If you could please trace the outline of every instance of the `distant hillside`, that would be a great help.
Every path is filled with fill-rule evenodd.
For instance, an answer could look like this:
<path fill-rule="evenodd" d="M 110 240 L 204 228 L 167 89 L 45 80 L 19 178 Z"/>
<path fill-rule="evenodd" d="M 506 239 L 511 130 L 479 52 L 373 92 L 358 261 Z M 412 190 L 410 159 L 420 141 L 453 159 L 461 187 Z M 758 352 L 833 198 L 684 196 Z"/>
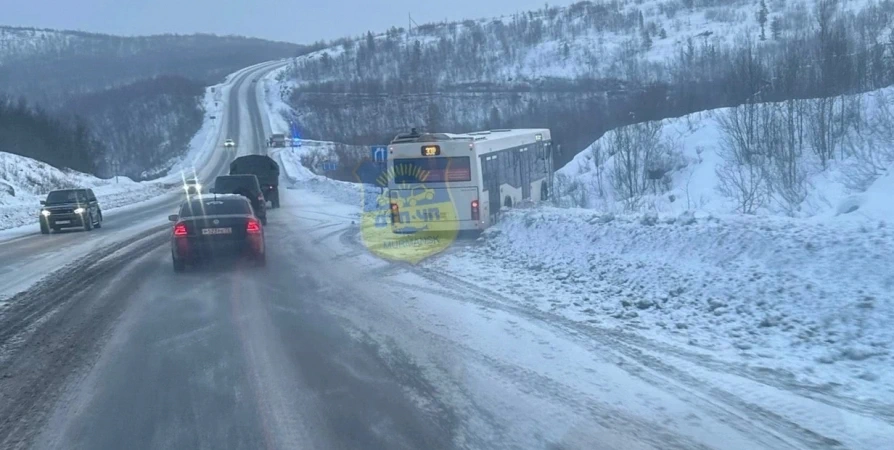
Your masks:
<path fill-rule="evenodd" d="M 561 164 L 606 132 L 621 125 L 738 104 L 755 99 L 772 100 L 862 92 L 894 83 L 894 60 L 892 56 L 894 5 L 891 1 L 803 0 L 619 0 L 608 2 L 580 2 L 568 7 L 554 7 L 493 19 L 423 25 L 409 30 L 394 28 L 383 34 L 369 34 L 297 59 L 286 75 L 286 95 L 306 136 L 358 144 L 379 143 L 412 125 L 441 130 L 465 130 L 492 127 L 549 126 L 565 149 Z"/>
<path fill-rule="evenodd" d="M 23 97 L 54 109 L 69 97 L 106 89 L 161 75 L 176 75 L 208 85 L 221 81 L 226 75 L 244 67 L 261 62 L 300 54 L 308 48 L 295 44 L 234 36 L 196 35 L 165 35 L 134 37 L 124 37 L 73 31 L 44 30 L 28 28 L 0 27 L 0 93 Z"/>
<path fill-rule="evenodd" d="M 78 170 L 110 176 L 113 160 L 119 168 L 119 173 L 138 179 L 163 172 L 173 159 L 183 154 L 191 137 L 201 127 L 203 87 L 219 83 L 227 75 L 241 68 L 264 61 L 299 55 L 323 46 L 307 46 L 234 36 L 194 35 L 165 35 L 138 37 L 124 37 L 82 32 L 6 27 L 0 26 L 0 96 L 19 98 L 59 121 L 82 123 L 93 140 L 104 145 L 90 147 L 83 159 L 91 165 Z M 68 156 L 71 151 L 63 148 L 40 150 L 22 146 L 16 152 L 61 167 L 71 167 Z"/>
<path fill-rule="evenodd" d="M 89 173 L 96 169 L 94 155 L 105 153 L 105 148 L 101 142 L 93 138 L 86 123 L 77 119 L 63 120 L 42 110 L 33 108 L 23 101 L 16 102 L 0 97 L 0 154 L 9 153 L 32 158 L 42 161 L 52 161 L 57 167 L 66 168 Z"/>
<path fill-rule="evenodd" d="M 117 173 L 138 180 L 150 175 L 162 173 L 173 157 L 180 155 L 203 122 L 203 111 L 200 102 L 205 92 L 203 84 L 178 76 L 161 76 L 98 92 L 75 97 L 66 102 L 64 110 L 73 115 L 84 117 L 98 139 L 103 142 L 107 152 L 100 160 L 105 162 L 118 161 Z M 111 168 L 101 163 L 96 174 L 111 173 Z"/>

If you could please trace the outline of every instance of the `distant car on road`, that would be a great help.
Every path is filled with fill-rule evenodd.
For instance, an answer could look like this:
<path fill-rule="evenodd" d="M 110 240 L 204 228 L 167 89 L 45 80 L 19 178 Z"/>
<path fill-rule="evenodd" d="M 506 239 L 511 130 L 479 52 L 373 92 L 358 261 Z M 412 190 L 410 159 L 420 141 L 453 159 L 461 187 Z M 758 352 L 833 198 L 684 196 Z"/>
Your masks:
<path fill-rule="evenodd" d="M 238 194 L 247 198 L 250 202 L 255 214 L 265 226 L 267 223 L 267 214 L 266 201 L 258 179 L 255 175 L 244 175 L 230 175 L 218 176 L 215 180 L 214 186 L 209 191 L 214 194 Z"/>
<path fill-rule="evenodd" d="M 286 138 L 285 134 L 277 133 L 270 136 L 267 141 L 267 147 L 273 147 L 282 148 L 286 147 Z"/>
<path fill-rule="evenodd" d="M 184 189 L 188 195 L 196 195 L 201 193 L 202 185 L 196 178 L 192 178 L 185 181 L 184 185 Z"/>
<path fill-rule="evenodd" d="M 175 272 L 183 272 L 190 265 L 214 260 L 221 257 L 234 256 L 248 258 L 260 266 L 266 265 L 266 253 L 264 228 L 261 221 L 255 214 L 249 201 L 244 196 L 231 194 L 210 196 L 188 200 L 182 203 L 178 214 L 169 216 L 169 220 L 174 223 L 170 239 L 173 268 Z"/>
<path fill-rule="evenodd" d="M 225 140 L 224 145 L 225 148 L 235 148 L 236 146 L 236 144 L 234 140 L 229 138 Z"/>
<path fill-rule="evenodd" d="M 51 191 L 47 196 L 46 200 L 40 202 L 42 206 L 39 215 L 40 229 L 42 234 L 49 234 L 50 230 L 57 231 L 64 228 L 82 227 L 86 231 L 101 227 L 103 221 L 101 208 L 92 189 L 65 189 Z"/>

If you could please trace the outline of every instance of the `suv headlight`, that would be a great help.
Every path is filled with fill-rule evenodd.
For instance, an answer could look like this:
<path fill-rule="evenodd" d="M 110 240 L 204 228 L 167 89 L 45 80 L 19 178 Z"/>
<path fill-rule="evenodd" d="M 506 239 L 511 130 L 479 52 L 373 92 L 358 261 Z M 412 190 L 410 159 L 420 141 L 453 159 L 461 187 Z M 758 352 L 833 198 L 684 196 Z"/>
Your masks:
<path fill-rule="evenodd" d="M 49 210 L 41 210 L 40 214 L 45 217 L 50 215 L 51 214 Z"/>
<path fill-rule="evenodd" d="M 86 212 L 86 209 L 84 208 L 78 207 L 80 208 L 75 209 L 74 212 L 76 214 L 82 214 Z"/>

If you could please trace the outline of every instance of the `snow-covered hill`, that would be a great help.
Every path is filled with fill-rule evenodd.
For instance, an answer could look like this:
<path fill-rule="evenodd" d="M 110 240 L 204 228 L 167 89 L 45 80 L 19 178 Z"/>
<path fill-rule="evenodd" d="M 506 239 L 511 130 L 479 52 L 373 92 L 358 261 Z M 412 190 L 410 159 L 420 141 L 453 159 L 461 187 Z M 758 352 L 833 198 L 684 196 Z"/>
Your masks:
<path fill-rule="evenodd" d="M 556 173 L 557 199 L 560 205 L 590 208 L 616 212 L 626 210 L 679 214 L 685 211 L 703 211 L 713 213 L 743 212 L 820 218 L 846 215 L 864 219 L 894 221 L 892 206 L 894 165 L 894 87 L 860 95 L 726 108 L 612 130 L 583 151 Z M 755 116 L 753 141 L 747 144 L 742 141 L 748 133 L 745 118 Z M 749 145 L 759 157 L 748 164 L 740 158 Z M 790 106 L 795 113 L 790 116 L 797 127 L 780 126 Z M 798 135 L 798 142 L 786 140 L 789 131 Z M 743 211 L 743 200 L 750 200 L 749 211 Z M 824 105 L 833 108 L 831 115 L 824 115 Z M 823 120 L 835 129 L 830 131 L 820 125 Z M 747 170 L 754 170 L 751 178 L 744 177 Z M 631 187 L 628 174 L 637 181 Z M 749 192 L 754 194 L 751 199 L 743 198 Z M 779 133 L 767 132 L 771 127 Z M 829 159 L 823 164 L 823 154 Z"/>
<path fill-rule="evenodd" d="M 458 22 L 425 24 L 411 29 L 393 28 L 383 33 L 362 36 L 299 59 L 291 73 L 299 86 L 321 82 L 343 83 L 354 80 L 377 80 L 386 85 L 402 75 L 433 76 L 439 84 L 452 85 L 491 83 L 519 83 L 560 79 L 669 80 L 668 62 L 676 58 L 693 57 L 703 48 L 718 52 L 741 45 L 744 39 L 751 39 L 756 45 L 769 46 L 804 34 L 813 27 L 820 3 L 828 4 L 829 12 L 853 20 L 891 14 L 891 4 L 874 0 L 825 0 L 821 2 L 802 0 L 619 0 L 610 2 L 582 1 L 566 7 L 554 7 L 499 17 Z M 892 30 L 892 22 L 872 20 L 872 32 L 878 32 L 862 43 L 868 46 L 883 42 Z M 423 68 L 424 74 L 409 70 L 415 56 L 420 63 L 430 56 L 442 57 L 442 64 L 436 68 Z M 344 70 L 349 62 L 369 66 L 370 70 Z M 758 18 L 765 6 L 764 21 Z"/>
<path fill-rule="evenodd" d="M 38 103 L 42 108 L 54 110 L 72 97 L 99 92 L 159 76 L 180 76 L 206 85 L 215 84 L 230 73 L 253 64 L 294 55 L 304 48 L 298 45 L 237 36 L 219 36 L 203 34 L 185 35 L 119 36 L 68 30 L 58 30 L 0 26 L 0 94 L 9 94 L 14 98 L 25 97 L 29 102 Z"/>
<path fill-rule="evenodd" d="M 889 44 L 894 4 L 875 0 L 748 0 L 621 0 L 609 2 L 580 2 L 567 7 L 553 7 L 497 18 L 425 25 L 343 40 L 337 45 L 297 59 L 287 75 L 286 96 L 307 138 L 365 145 L 379 144 L 397 131 L 412 127 L 445 130 L 543 126 L 551 128 L 565 151 L 558 158 L 561 165 L 608 130 L 628 124 L 738 104 L 760 96 L 761 101 L 828 96 L 879 89 L 894 82 L 894 55 Z"/>

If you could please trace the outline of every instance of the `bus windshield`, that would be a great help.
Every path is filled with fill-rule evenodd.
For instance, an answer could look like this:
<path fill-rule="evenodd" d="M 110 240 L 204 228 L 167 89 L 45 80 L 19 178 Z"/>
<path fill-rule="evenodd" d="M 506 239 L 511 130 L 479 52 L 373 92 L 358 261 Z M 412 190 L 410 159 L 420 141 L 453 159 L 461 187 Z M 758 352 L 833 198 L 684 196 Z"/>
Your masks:
<path fill-rule="evenodd" d="M 471 181 L 471 168 L 470 157 L 438 157 L 434 158 L 404 158 L 394 160 L 394 184 L 432 183 L 455 182 Z"/>

